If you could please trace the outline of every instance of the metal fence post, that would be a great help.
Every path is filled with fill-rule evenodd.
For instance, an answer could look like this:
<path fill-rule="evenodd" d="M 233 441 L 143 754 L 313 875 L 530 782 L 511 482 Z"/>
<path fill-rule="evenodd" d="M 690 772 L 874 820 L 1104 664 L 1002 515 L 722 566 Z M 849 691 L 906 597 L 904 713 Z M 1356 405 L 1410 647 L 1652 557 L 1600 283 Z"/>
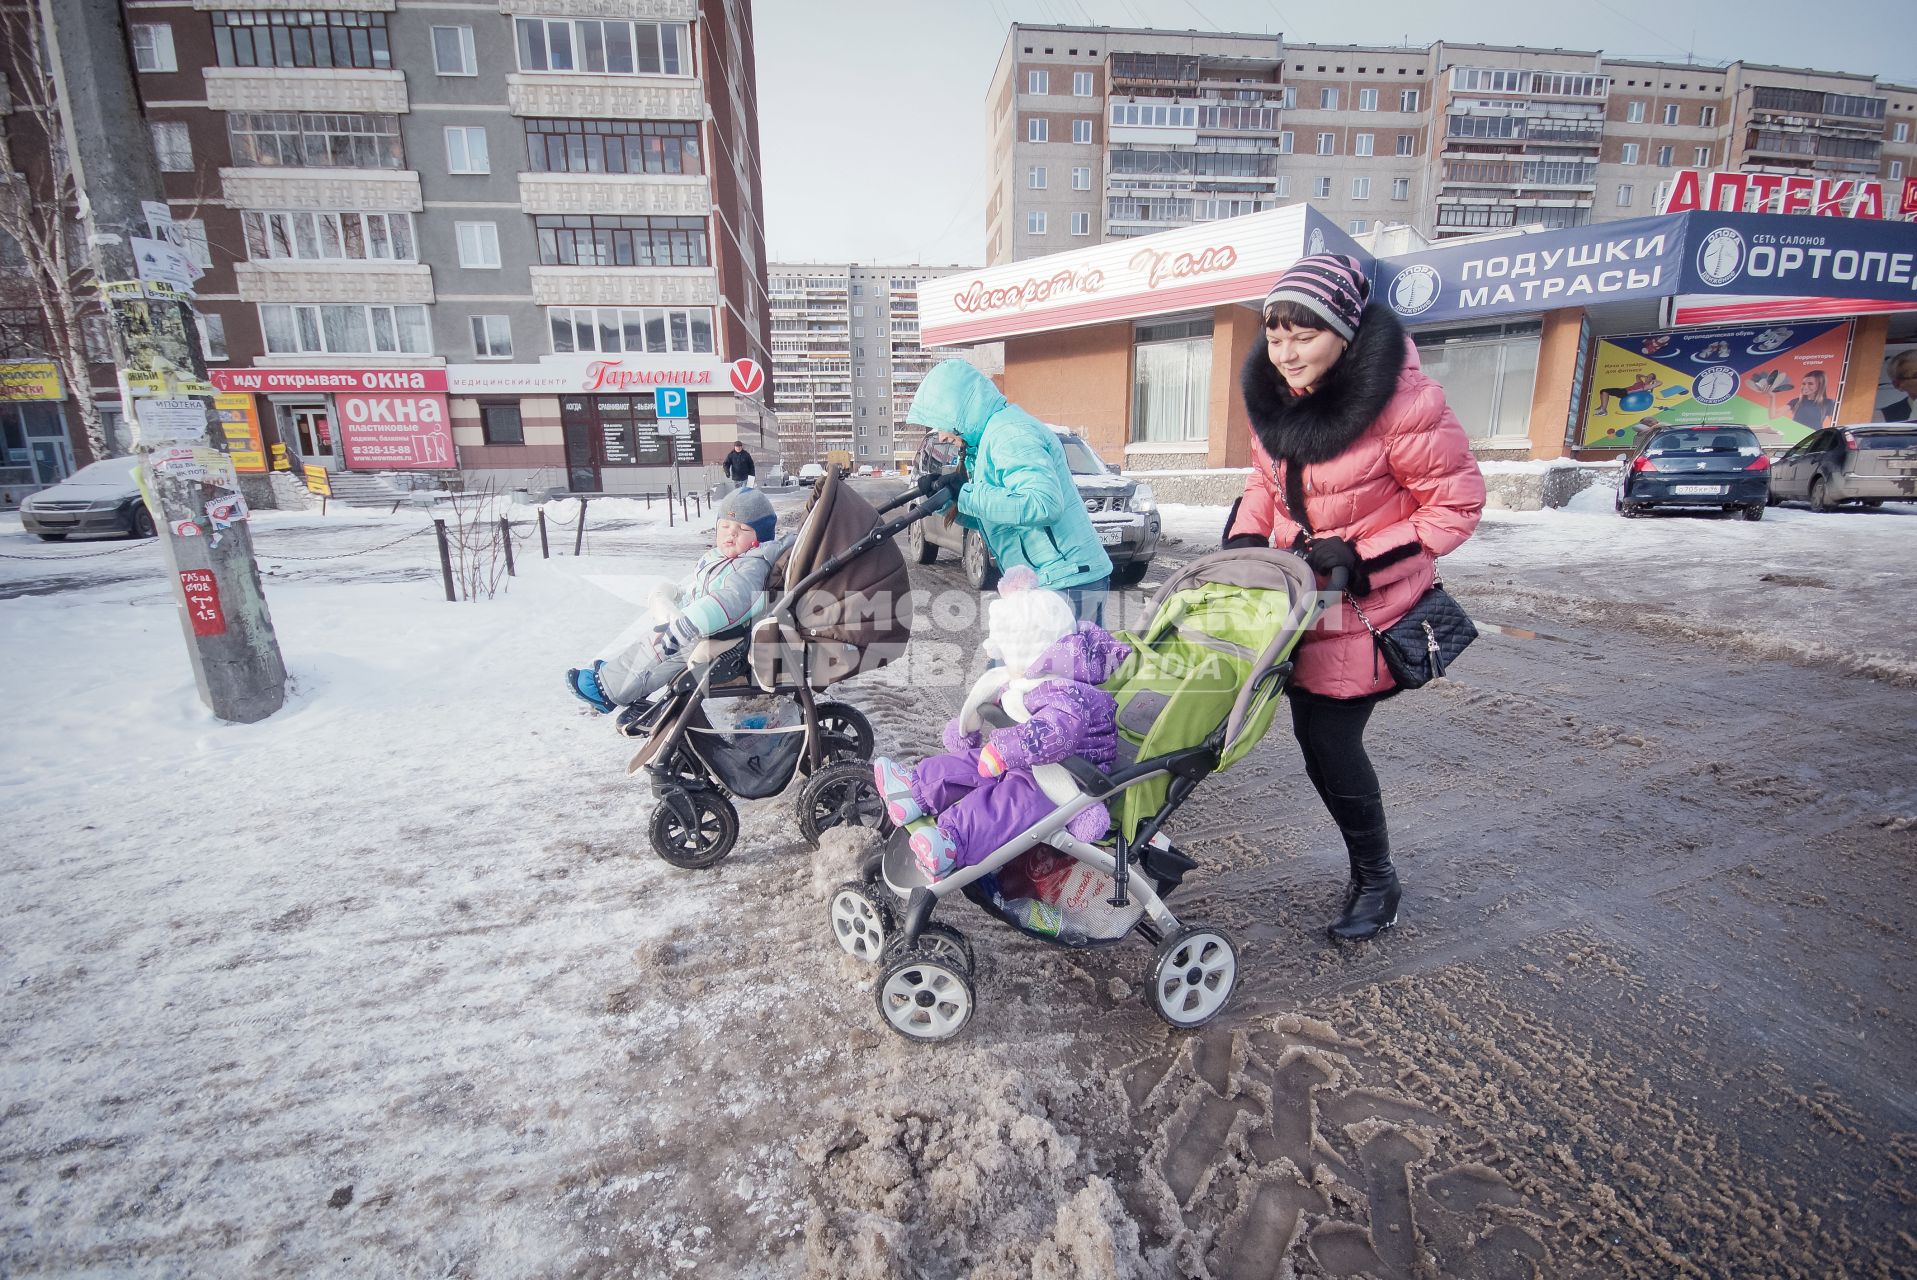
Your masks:
<path fill-rule="evenodd" d="M 542 559 L 550 559 L 547 531 L 546 515 L 542 505 L 538 512 L 538 529 L 541 547 Z"/>
<path fill-rule="evenodd" d="M 574 556 L 578 557 L 582 551 L 586 523 L 587 499 L 581 495 L 580 500 L 580 509 L 578 517 L 578 527 L 576 532 Z"/>
<path fill-rule="evenodd" d="M 674 517 L 673 513 L 674 497 L 673 487 L 667 484 L 665 501 L 667 511 L 669 528 L 674 526 Z"/>
<path fill-rule="evenodd" d="M 453 574 L 445 519 L 435 517 L 434 522 L 446 598 L 448 602 L 456 602 Z"/>
<path fill-rule="evenodd" d="M 499 531 L 504 550 L 506 569 L 509 577 L 516 576 L 516 570 L 513 557 L 512 543 L 513 537 L 511 524 L 508 517 L 502 516 L 499 522 L 500 527 Z"/>

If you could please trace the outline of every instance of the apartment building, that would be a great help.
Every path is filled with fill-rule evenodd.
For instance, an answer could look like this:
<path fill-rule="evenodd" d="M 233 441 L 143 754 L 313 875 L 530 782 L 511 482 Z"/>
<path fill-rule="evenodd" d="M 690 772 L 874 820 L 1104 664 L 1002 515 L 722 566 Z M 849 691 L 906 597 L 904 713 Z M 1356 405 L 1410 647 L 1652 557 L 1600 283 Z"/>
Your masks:
<path fill-rule="evenodd" d="M 988 91 L 987 262 L 1001 264 L 1304 200 L 1353 235 L 1404 224 L 1430 240 L 1523 226 L 1559 228 L 1654 212 L 1663 187 L 1682 169 L 1728 169 L 1882 180 L 1898 190 L 1917 162 L 1917 91 L 1864 76 L 1733 63 L 1726 68 L 1606 57 L 1600 52 L 1440 42 L 1421 48 L 1289 43 L 1276 36 L 1013 24 Z"/>
<path fill-rule="evenodd" d="M 770 347 L 750 0 L 638 0 L 612 7 L 581 0 L 518 0 L 502 9 L 400 0 L 337 0 L 323 8 L 224 9 L 216 0 L 128 0 L 127 15 L 140 89 L 174 216 L 185 221 L 205 272 L 198 289 L 212 380 L 301 464 L 346 469 L 456 467 L 470 480 L 598 493 L 659 488 L 670 464 L 717 461 L 737 438 L 756 448 L 777 447 L 762 388 Z M 662 422 L 657 387 L 685 387 L 686 415 L 668 395 Z"/>
<path fill-rule="evenodd" d="M 856 465 L 873 465 L 888 469 L 908 459 L 917 442 L 898 430 L 927 368 L 957 352 L 920 346 L 918 294 L 922 283 L 959 268 L 812 264 L 772 264 L 769 277 L 775 398 L 783 456 L 789 471 L 839 452 Z"/>

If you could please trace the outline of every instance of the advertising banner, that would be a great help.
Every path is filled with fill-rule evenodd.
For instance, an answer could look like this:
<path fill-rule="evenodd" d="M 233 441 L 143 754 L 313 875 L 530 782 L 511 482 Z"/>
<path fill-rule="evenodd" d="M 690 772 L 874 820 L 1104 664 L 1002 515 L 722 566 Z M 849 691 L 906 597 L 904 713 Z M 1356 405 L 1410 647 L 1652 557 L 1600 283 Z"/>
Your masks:
<path fill-rule="evenodd" d="M 214 398 L 214 406 L 222 423 L 228 451 L 237 472 L 262 473 L 267 470 L 261 428 L 253 395 L 237 393 L 219 393 Z"/>
<path fill-rule="evenodd" d="M 1591 362 L 1582 445 L 1588 448 L 1630 448 L 1644 431 L 1658 426 L 1738 424 L 1752 428 L 1766 447 L 1793 444 L 1835 421 L 1851 334 L 1849 322 L 1818 323 L 1622 335 L 1599 339 Z"/>
<path fill-rule="evenodd" d="M 1873 404 L 1872 420 L 1878 422 L 1917 422 L 1917 343 L 1887 344 Z"/>
<path fill-rule="evenodd" d="M 1848 298 L 1901 302 L 1917 301 L 1917 223 L 1823 217 L 1702 212 L 1690 212 L 1680 293 Z"/>
<path fill-rule="evenodd" d="M 1373 296 L 1385 300 L 1402 320 L 1420 325 L 1662 296 L 1675 291 L 1683 261 L 1684 219 L 1679 214 L 1538 233 L 1516 235 L 1454 247 L 1441 247 L 1377 261 Z"/>
<path fill-rule="evenodd" d="M 349 469 L 434 469 L 455 467 L 455 463 L 446 395 L 439 393 L 403 394 L 352 394 L 334 395 L 343 460 Z"/>
<path fill-rule="evenodd" d="M 58 401 L 64 399 L 64 390 L 56 365 L 49 361 L 26 361 L 22 362 L 0 362 L 0 401 Z"/>

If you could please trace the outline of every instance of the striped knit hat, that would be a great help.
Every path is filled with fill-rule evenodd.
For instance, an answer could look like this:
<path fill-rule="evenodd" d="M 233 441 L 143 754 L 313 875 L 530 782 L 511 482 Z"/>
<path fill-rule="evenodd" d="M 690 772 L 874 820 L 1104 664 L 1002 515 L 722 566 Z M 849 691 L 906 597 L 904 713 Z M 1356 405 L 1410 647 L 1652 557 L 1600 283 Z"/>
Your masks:
<path fill-rule="evenodd" d="M 1347 255 L 1324 253 L 1301 258 L 1279 277 L 1264 299 L 1263 310 L 1267 315 L 1275 303 L 1286 301 L 1297 303 L 1323 319 L 1327 326 L 1349 342 L 1354 337 L 1363 310 L 1370 296 L 1370 285 L 1359 262 Z"/>

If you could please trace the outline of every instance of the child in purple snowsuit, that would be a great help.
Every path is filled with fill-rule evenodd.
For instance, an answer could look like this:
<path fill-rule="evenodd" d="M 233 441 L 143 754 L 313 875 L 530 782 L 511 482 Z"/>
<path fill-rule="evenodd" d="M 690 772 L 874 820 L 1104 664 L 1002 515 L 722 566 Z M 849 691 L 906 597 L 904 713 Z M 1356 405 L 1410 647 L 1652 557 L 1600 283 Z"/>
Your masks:
<path fill-rule="evenodd" d="M 1053 785 L 1061 794 L 1051 795 L 1032 769 L 1077 754 L 1108 771 L 1116 763 L 1116 700 L 1100 688 L 1132 655 L 1133 649 L 1091 622 L 1078 622 L 1063 595 L 1013 581 L 1010 589 L 989 607 L 986 650 L 1006 665 L 989 669 L 974 685 L 959 716 L 944 728 L 945 753 L 929 757 L 909 771 L 884 757 L 874 762 L 875 776 L 894 822 L 904 825 L 929 814 L 937 819 L 913 832 L 910 842 L 918 863 L 934 880 L 973 864 L 1077 794 L 1069 784 Z M 1100 839 L 1111 826 L 1108 810 L 1101 803 L 1076 814 L 1065 829 L 1086 842 Z M 984 734 L 975 709 L 994 701 L 1019 723 Z"/>

